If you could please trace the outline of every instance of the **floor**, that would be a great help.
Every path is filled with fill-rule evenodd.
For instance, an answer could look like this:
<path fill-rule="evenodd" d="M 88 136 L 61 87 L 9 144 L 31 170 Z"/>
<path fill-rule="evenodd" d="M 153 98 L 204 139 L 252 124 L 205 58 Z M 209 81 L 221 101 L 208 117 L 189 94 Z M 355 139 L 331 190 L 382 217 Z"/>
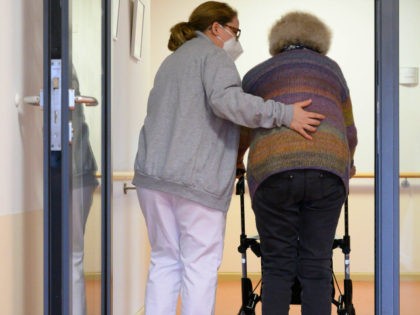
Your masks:
<path fill-rule="evenodd" d="M 217 293 L 216 310 L 215 315 L 233 315 L 237 314 L 241 305 L 241 300 L 240 293 L 241 289 L 239 281 L 219 281 L 219 288 Z M 353 282 L 353 302 L 357 315 L 374 315 L 374 283 L 366 281 Z M 420 282 L 403 282 L 400 287 L 401 299 L 401 310 L 400 315 L 419 315 L 420 311 L 416 306 L 416 301 L 420 296 Z M 300 305 L 291 305 L 289 315 L 296 315 L 300 314 Z M 256 315 L 261 315 L 261 303 L 258 303 L 256 309 Z M 337 310 L 336 306 L 332 305 L 332 314 L 337 314 Z M 258 282 L 253 280 L 254 285 Z M 341 290 L 343 290 L 341 283 Z"/>
<path fill-rule="evenodd" d="M 237 314 L 241 305 L 241 297 L 239 296 L 241 289 L 240 284 L 233 280 L 225 281 L 219 281 L 219 289 L 217 294 L 216 311 L 216 315 L 232 315 Z M 356 298 L 360 296 L 364 298 L 363 305 L 363 310 L 356 308 L 356 314 L 359 315 L 374 315 L 374 304 L 369 301 L 373 301 L 373 287 L 367 283 L 354 283 L 354 296 L 353 301 L 356 307 Z M 300 305 L 291 305 L 290 308 L 289 315 L 295 315 L 300 314 Z M 261 315 L 261 303 L 258 303 L 256 309 L 256 314 Z M 337 314 L 337 308 L 332 304 L 332 314 Z M 252 280 L 254 286 L 258 281 L 256 280 Z M 256 293 L 260 293 L 258 288 Z"/>
<path fill-rule="evenodd" d="M 236 280 L 231 278 L 227 280 L 220 280 L 217 292 L 215 315 L 237 315 L 241 305 L 241 288 L 240 279 Z M 357 315 L 374 315 L 374 283 L 369 281 L 353 281 L 353 302 Z M 417 307 L 417 301 L 420 297 L 420 282 L 405 281 L 400 284 L 400 301 L 401 307 L 400 315 L 419 315 L 420 311 Z M 88 315 L 100 315 L 100 284 L 96 281 L 91 280 L 87 282 L 86 292 L 88 303 Z M 296 305 L 292 305 L 289 315 L 296 315 L 300 314 L 300 306 Z M 261 303 L 258 303 L 256 309 L 256 315 L 261 315 Z M 337 314 L 337 308 L 332 304 L 332 314 Z M 252 279 L 255 286 L 259 279 Z M 117 315 L 135 315 L 133 314 L 114 314 Z"/>

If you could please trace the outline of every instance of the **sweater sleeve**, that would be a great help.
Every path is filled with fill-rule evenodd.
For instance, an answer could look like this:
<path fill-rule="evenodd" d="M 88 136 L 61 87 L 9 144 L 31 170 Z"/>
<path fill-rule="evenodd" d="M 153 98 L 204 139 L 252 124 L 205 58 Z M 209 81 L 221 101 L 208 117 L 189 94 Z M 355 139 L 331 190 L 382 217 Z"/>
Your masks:
<path fill-rule="evenodd" d="M 342 96 L 341 104 L 346 130 L 346 134 L 350 153 L 351 163 L 350 168 L 351 166 L 351 174 L 355 174 L 354 156 L 356 148 L 358 142 L 357 131 L 354 120 L 352 105 L 349 89 L 347 85 L 346 80 L 342 71 L 340 67 L 334 62 L 336 66 L 337 71 L 339 80 L 342 86 L 342 91 L 341 98 Z"/>
<path fill-rule="evenodd" d="M 344 116 L 348 143 L 351 156 L 351 168 L 354 168 L 354 157 L 355 151 L 358 141 L 357 135 L 357 131 L 354 120 L 352 108 L 352 104 L 350 96 L 348 96 L 342 105 Z"/>
<path fill-rule="evenodd" d="M 244 161 L 244 158 L 245 154 L 249 147 L 251 142 L 251 135 L 252 129 L 250 129 L 246 127 L 241 127 L 240 130 L 240 139 L 238 148 L 237 163 L 237 170 L 241 170 L 245 171 L 246 169 Z"/>
<path fill-rule="evenodd" d="M 209 104 L 215 115 L 243 126 L 251 128 L 268 128 L 279 127 L 283 125 L 289 127 L 293 117 L 293 106 L 288 105 L 270 100 L 265 101 L 260 97 L 245 93 L 241 86 L 241 81 L 238 72 L 234 63 L 222 49 L 217 49 L 205 58 L 203 68 L 203 82 Z"/>

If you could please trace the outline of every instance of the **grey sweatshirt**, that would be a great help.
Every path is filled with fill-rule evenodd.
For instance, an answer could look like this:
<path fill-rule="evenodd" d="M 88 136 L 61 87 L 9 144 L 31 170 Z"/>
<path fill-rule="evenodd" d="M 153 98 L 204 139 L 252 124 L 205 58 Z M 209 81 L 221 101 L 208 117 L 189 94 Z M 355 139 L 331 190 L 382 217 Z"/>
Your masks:
<path fill-rule="evenodd" d="M 239 125 L 255 128 L 259 127 L 268 128 L 284 125 L 289 126 L 293 116 L 293 107 L 247 94 L 242 91 L 240 77 L 234 63 L 224 50 L 215 45 L 202 32 L 197 32 L 197 37 L 188 41 L 165 59 L 158 71 L 149 97 L 146 117 L 139 137 L 133 184 L 139 187 L 170 193 L 196 202 L 211 208 L 227 212 L 233 191 L 236 169 L 236 161 L 239 137 Z"/>

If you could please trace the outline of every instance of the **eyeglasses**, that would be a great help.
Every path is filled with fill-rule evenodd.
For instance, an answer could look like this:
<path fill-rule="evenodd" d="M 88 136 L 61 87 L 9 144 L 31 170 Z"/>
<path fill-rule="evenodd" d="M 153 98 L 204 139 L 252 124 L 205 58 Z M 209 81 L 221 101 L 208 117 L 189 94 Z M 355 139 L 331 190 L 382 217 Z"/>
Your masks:
<path fill-rule="evenodd" d="M 231 30 L 232 30 L 237 40 L 238 40 L 241 34 L 241 29 L 235 27 L 227 24 L 224 25 L 227 27 Z"/>

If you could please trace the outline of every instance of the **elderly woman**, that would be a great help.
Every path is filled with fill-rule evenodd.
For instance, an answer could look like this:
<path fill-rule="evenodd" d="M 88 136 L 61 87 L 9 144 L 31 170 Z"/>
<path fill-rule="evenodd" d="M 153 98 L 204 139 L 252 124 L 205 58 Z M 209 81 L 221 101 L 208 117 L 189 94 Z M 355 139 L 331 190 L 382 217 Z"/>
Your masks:
<path fill-rule="evenodd" d="M 308 98 L 313 100 L 307 110 L 324 114 L 325 118 L 312 137 L 312 141 L 308 141 L 287 128 L 264 129 L 242 132 L 238 164 L 241 169 L 243 153 L 250 144 L 247 168 L 247 175 L 257 227 L 261 242 L 262 262 L 262 310 L 264 315 L 277 315 L 288 314 L 291 297 L 291 288 L 296 275 L 301 283 L 302 314 L 322 315 L 331 313 L 332 276 L 331 263 L 333 241 L 342 205 L 348 193 L 349 179 L 355 171 L 353 160 L 357 139 L 348 87 L 339 66 L 326 55 L 330 45 L 330 32 L 326 25 L 315 16 L 301 12 L 293 12 L 284 16 L 272 27 L 269 39 L 271 58 L 251 69 L 243 79 L 244 91 L 264 98 L 289 103 Z"/>

